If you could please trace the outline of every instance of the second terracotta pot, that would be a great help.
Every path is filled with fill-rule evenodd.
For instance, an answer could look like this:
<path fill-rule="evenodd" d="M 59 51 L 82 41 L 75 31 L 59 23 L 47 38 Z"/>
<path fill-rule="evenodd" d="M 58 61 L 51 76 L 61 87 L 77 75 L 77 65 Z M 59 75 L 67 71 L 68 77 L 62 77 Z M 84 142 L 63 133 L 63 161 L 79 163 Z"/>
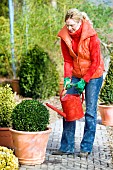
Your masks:
<path fill-rule="evenodd" d="M 0 146 L 4 146 L 12 149 L 13 147 L 13 142 L 11 132 L 10 133 L 9 128 L 5 127 L 4 128 L 0 128 Z"/>
<path fill-rule="evenodd" d="M 101 104 L 97 107 L 99 107 L 99 110 L 102 121 L 102 124 L 106 126 L 113 126 L 113 105 L 109 106 L 102 104 Z"/>

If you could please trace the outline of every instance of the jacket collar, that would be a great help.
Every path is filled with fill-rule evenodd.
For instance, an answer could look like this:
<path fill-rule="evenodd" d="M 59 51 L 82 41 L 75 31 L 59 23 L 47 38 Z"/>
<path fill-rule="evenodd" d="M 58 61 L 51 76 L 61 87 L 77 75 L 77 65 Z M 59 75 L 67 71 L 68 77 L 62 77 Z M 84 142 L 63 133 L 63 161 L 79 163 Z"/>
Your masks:
<path fill-rule="evenodd" d="M 89 22 L 90 21 L 88 21 L 84 19 L 82 25 L 81 40 L 81 41 L 94 35 L 97 34 L 93 27 Z M 62 38 L 64 40 L 69 43 L 69 42 L 68 42 L 70 38 L 70 42 L 70 44 L 72 40 L 68 30 L 66 26 L 65 26 L 59 31 L 58 36 L 58 37 Z"/>

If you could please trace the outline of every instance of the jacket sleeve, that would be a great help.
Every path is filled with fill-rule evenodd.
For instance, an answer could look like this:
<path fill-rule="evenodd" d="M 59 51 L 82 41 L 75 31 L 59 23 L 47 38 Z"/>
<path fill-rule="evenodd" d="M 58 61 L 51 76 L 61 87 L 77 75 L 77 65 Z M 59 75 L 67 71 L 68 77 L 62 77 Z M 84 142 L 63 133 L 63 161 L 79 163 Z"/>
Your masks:
<path fill-rule="evenodd" d="M 66 77 L 70 77 L 71 79 L 72 75 L 73 65 L 73 60 L 69 53 L 69 50 L 65 42 L 61 39 L 61 49 L 64 60 L 64 79 Z"/>
<path fill-rule="evenodd" d="M 90 53 L 91 65 L 87 72 L 83 77 L 83 79 L 87 82 L 89 82 L 91 78 L 96 71 L 99 66 L 100 62 L 100 42 L 96 34 L 94 37 L 93 35 L 90 39 L 90 47 L 89 45 Z"/>

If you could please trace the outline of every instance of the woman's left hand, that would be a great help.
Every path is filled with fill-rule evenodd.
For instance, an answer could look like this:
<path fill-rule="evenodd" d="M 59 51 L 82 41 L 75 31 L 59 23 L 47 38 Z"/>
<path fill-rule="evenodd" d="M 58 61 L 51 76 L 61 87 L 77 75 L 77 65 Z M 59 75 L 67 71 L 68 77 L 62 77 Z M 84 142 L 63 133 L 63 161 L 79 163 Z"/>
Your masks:
<path fill-rule="evenodd" d="M 82 93 L 85 87 L 86 83 L 84 80 L 84 79 L 81 78 L 81 79 L 78 83 L 74 84 L 74 85 L 79 92 Z"/>

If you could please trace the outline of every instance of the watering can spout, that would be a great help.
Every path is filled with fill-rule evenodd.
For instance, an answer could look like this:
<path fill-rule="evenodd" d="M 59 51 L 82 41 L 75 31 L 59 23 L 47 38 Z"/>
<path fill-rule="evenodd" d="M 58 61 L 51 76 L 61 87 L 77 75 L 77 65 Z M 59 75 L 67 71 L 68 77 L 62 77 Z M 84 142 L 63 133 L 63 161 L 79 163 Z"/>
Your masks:
<path fill-rule="evenodd" d="M 60 110 L 50 104 L 46 103 L 46 105 L 52 109 L 65 118 L 66 118 L 66 114 Z"/>

